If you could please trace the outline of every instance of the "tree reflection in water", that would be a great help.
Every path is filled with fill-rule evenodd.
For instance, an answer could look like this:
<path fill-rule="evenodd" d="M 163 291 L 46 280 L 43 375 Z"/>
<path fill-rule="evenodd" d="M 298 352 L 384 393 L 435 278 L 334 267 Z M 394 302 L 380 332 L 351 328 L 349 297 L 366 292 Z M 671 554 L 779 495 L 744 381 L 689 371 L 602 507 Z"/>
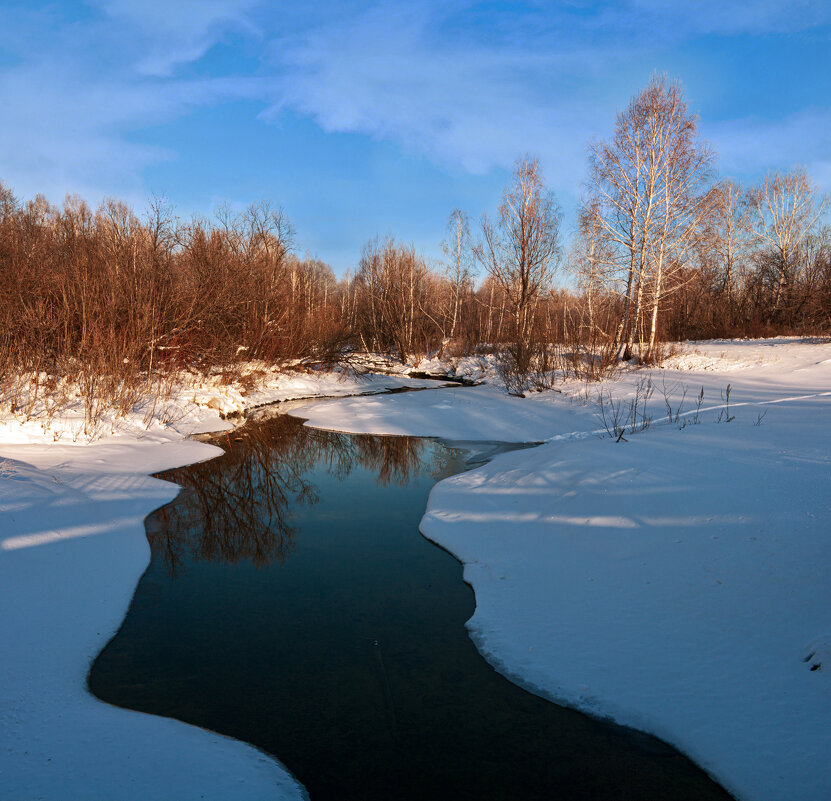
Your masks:
<path fill-rule="evenodd" d="M 154 553 L 120 630 L 96 660 L 88 681 L 93 694 L 112 704 L 175 718 L 251 743 L 282 760 L 316 801 L 420 801 L 424 798 L 487 801 L 564 798 L 681 801 L 728 798 L 700 770 L 663 744 L 560 708 L 513 685 L 483 660 L 463 625 L 475 611 L 474 597 L 457 560 L 416 534 L 432 481 L 465 469 L 459 456 L 427 440 L 345 435 L 304 428 L 298 419 L 273 415 L 211 439 L 226 452 L 221 458 L 166 474 L 184 488 L 177 501 L 157 513 L 147 526 Z"/>
<path fill-rule="evenodd" d="M 292 552 L 294 531 L 291 508 L 315 505 L 318 500 L 318 487 L 307 477 L 314 470 L 323 470 L 338 479 L 344 479 L 357 465 L 376 473 L 378 484 L 406 486 L 415 474 L 424 471 L 438 478 L 453 452 L 431 448 L 425 464 L 424 440 L 417 438 L 343 434 L 306 428 L 301 420 L 281 413 L 248 421 L 244 426 L 231 432 L 208 436 L 205 440 L 224 449 L 223 457 L 158 475 L 183 487 L 175 501 L 159 510 L 146 521 L 150 548 L 162 555 L 171 576 L 182 570 L 185 559 L 235 563 L 248 559 L 258 568 L 286 558 Z"/>

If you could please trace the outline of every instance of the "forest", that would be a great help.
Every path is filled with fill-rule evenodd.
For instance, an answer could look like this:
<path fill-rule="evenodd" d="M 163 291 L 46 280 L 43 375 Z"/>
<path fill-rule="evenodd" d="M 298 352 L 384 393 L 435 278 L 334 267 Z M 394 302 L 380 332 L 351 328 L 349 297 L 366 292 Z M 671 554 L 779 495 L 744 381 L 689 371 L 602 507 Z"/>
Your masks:
<path fill-rule="evenodd" d="M 180 219 L 163 199 L 153 198 L 142 214 L 111 198 L 94 210 L 81 198 L 69 196 L 59 208 L 41 196 L 22 201 L 0 183 L 0 403 L 15 412 L 39 397 L 61 404 L 61 387 L 74 386 L 87 402 L 127 411 L 141 394 L 156 391 L 168 377 L 181 372 L 219 372 L 232 381 L 249 362 L 293 366 L 347 364 L 357 351 L 382 352 L 404 361 L 428 354 L 497 353 L 507 389 L 517 394 L 572 376 L 594 379 L 623 360 L 659 362 L 671 342 L 690 339 L 831 333 L 831 228 L 822 222 L 825 202 L 803 169 L 770 173 L 755 185 L 745 185 L 717 173 L 715 152 L 702 140 L 680 85 L 657 76 L 617 115 L 610 137 L 590 143 L 577 229 L 566 237 L 562 213 L 535 157 L 519 157 L 498 209 L 476 221 L 459 208 L 450 212 L 440 262 L 427 259 L 403 238 L 379 237 L 367 242 L 355 267 L 339 279 L 325 262 L 301 257 L 292 226 L 281 208 L 262 201 L 237 214 L 225 205 L 210 219 Z"/>

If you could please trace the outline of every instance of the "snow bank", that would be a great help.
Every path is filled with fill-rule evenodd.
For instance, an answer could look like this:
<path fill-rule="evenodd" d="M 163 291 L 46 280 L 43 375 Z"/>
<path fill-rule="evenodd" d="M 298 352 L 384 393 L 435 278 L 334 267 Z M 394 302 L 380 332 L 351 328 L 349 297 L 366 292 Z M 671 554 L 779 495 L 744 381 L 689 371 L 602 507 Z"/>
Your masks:
<path fill-rule="evenodd" d="M 359 374 L 339 369 L 331 370 L 281 371 L 252 361 L 238 367 L 239 377 L 231 381 L 219 372 L 206 376 L 182 372 L 161 398 L 140 398 L 129 414 L 119 415 L 109 410 L 97 416 L 94 425 L 87 420 L 84 401 L 78 387 L 65 387 L 68 404 L 56 414 L 50 413 L 48 398 L 43 396 L 32 404 L 32 412 L 26 416 L 20 411 L 14 413 L 0 404 L 0 444 L 39 442 L 89 442 L 104 436 L 140 436 L 147 431 L 162 428 L 188 435 L 232 428 L 218 416 L 238 415 L 262 405 L 289 400 L 323 397 L 337 397 L 378 393 L 401 388 L 436 388 L 437 381 L 409 378 L 401 365 L 395 374 Z M 17 403 L 19 409 L 28 406 L 25 397 Z"/>
<path fill-rule="evenodd" d="M 178 487 L 150 477 L 151 473 L 214 457 L 219 449 L 183 438 L 186 433 L 231 428 L 218 414 L 287 398 L 380 391 L 405 385 L 436 386 L 398 376 L 353 377 L 329 373 L 298 373 L 266 376 L 245 392 L 210 381 L 183 382 L 167 403 L 151 411 L 141 407 L 122 419 L 107 418 L 97 441 L 83 444 L 83 408 L 72 408 L 45 428 L 39 420 L 22 423 L 11 416 L 0 421 L 0 750 L 0 795 L 3 801 L 149 799 L 300 799 L 304 792 L 276 761 L 245 744 L 169 719 L 122 710 L 98 702 L 85 690 L 89 664 L 119 627 L 150 556 L 143 520 L 151 511 L 175 497 Z"/>
<path fill-rule="evenodd" d="M 816 639 L 831 630 L 831 549 L 828 542 L 831 501 L 831 425 L 813 433 L 809 452 L 790 412 L 813 417 L 829 414 L 827 400 L 776 409 L 777 418 L 757 427 L 747 420 L 677 429 L 659 428 L 617 445 L 609 439 L 553 444 L 500 457 L 480 470 L 442 482 L 433 493 L 421 530 L 465 562 L 465 578 L 474 586 L 478 608 L 468 627 L 481 652 L 504 672 L 558 700 L 651 732 L 679 747 L 742 799 L 831 798 L 831 671 L 809 669 L 824 658 Z"/>
<path fill-rule="evenodd" d="M 537 394 L 525 400 L 507 395 L 498 386 L 489 384 L 472 387 L 456 387 L 422 392 L 370 397 L 356 397 L 343 400 L 316 402 L 293 412 L 309 420 L 308 425 L 347 432 L 398 435 L 434 436 L 456 440 L 497 440 L 509 442 L 541 441 L 581 423 L 591 429 L 597 425 L 590 407 L 559 402 L 554 393 Z"/>
<path fill-rule="evenodd" d="M 281 766 L 249 746 L 178 722 L 117 709 L 94 700 L 84 688 L 90 663 L 122 622 L 134 589 L 150 558 L 142 520 L 155 508 L 174 498 L 178 488 L 146 474 L 215 456 L 213 446 L 155 436 L 143 440 L 105 441 L 86 446 L 64 444 L 3 446 L 0 462 L 0 640 L 4 644 L 0 665 L 0 793 L 5 801 L 40 799 L 147 799 L 163 797 L 182 799 L 302 799 L 301 790 Z"/>
<path fill-rule="evenodd" d="M 647 407 L 656 422 L 665 415 L 665 402 L 688 411 L 701 387 L 705 396 L 700 425 L 656 425 L 619 443 L 586 434 L 598 430 L 598 419 L 575 400 L 592 394 L 567 386 L 565 396 L 510 399 L 486 387 L 319 404 L 298 412 L 316 426 L 352 431 L 436 435 L 451 439 L 554 440 L 534 449 L 501 455 L 482 468 L 441 482 L 432 492 L 422 532 L 459 557 L 476 595 L 477 610 L 468 625 L 479 649 L 500 671 L 543 695 L 655 734 L 681 748 L 739 798 L 753 801 L 831 797 L 831 545 L 831 345 L 816 342 L 772 341 L 696 343 L 690 370 L 683 371 L 680 359 L 667 370 L 635 370 L 622 375 L 610 390 L 620 400 L 634 397 L 638 383 L 648 376 L 656 389 Z M 733 423 L 715 422 L 729 382 Z"/>
<path fill-rule="evenodd" d="M 193 392 L 183 392 L 185 402 L 217 409 L 224 414 L 240 413 L 263 405 L 297 399 L 378 394 L 392 389 L 413 388 L 436 388 L 437 382 L 433 380 L 411 378 L 403 371 L 407 369 L 399 365 L 399 370 L 388 374 L 357 374 L 340 370 L 326 371 L 320 370 L 288 373 L 275 370 L 260 369 L 251 371 L 250 387 L 223 384 L 220 377 L 199 380 L 195 383 Z M 393 366 L 383 362 L 386 369 L 393 370 Z"/>

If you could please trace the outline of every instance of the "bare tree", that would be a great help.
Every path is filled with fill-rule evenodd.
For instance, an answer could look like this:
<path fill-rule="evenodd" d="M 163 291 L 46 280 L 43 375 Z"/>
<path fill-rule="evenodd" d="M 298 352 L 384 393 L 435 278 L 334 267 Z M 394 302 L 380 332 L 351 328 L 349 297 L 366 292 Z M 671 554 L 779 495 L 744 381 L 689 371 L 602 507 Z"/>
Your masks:
<path fill-rule="evenodd" d="M 793 281 L 798 264 L 799 247 L 818 219 L 824 207 L 824 200 L 817 201 L 817 193 L 803 168 L 787 173 L 774 173 L 766 177 L 764 184 L 753 193 L 752 201 L 756 214 L 756 234 L 757 242 L 772 252 L 776 267 L 776 286 L 773 310 L 775 315 L 781 308 L 786 287 Z"/>
<path fill-rule="evenodd" d="M 585 301 L 584 310 L 588 321 L 581 321 L 581 328 L 588 327 L 590 339 L 594 339 L 596 335 L 607 336 L 606 332 L 598 330 L 597 310 L 598 300 L 607 295 L 614 279 L 615 256 L 613 248 L 605 235 L 600 214 L 600 205 L 596 198 L 583 204 L 579 212 L 579 234 L 576 238 L 571 253 L 571 266 L 582 288 Z"/>
<path fill-rule="evenodd" d="M 688 114 L 682 95 L 671 90 L 667 93 L 665 106 L 659 109 L 666 142 L 659 179 L 658 210 L 651 254 L 651 318 L 647 359 L 653 356 L 657 336 L 659 312 L 666 296 L 679 287 L 682 282 L 678 280 L 691 258 L 692 250 L 710 208 L 710 195 L 706 188 L 712 174 L 714 157 L 708 146 L 697 139 L 696 119 Z"/>
<path fill-rule="evenodd" d="M 473 253 L 468 215 L 457 208 L 452 211 L 448 219 L 446 239 L 440 244 L 446 258 L 445 273 L 450 281 L 452 296 L 451 322 L 449 336 L 452 341 L 455 337 L 463 298 L 471 290 L 475 268 L 475 261 Z"/>
<path fill-rule="evenodd" d="M 482 220 L 483 245 L 478 252 L 489 273 L 506 294 L 513 314 L 517 344 L 527 343 L 530 338 L 535 303 L 547 288 L 560 255 L 560 225 L 562 216 L 553 194 L 545 187 L 538 161 L 526 156 L 515 163 L 512 185 L 506 188 L 494 223 L 485 215 Z"/>
<path fill-rule="evenodd" d="M 623 358 L 630 357 L 636 338 L 642 344 L 646 337 L 647 309 L 649 330 L 648 356 L 654 346 L 662 302 L 687 259 L 691 244 L 706 211 L 707 203 L 706 186 L 711 173 L 712 153 L 698 138 L 696 117 L 689 112 L 679 83 L 668 84 L 664 77 L 654 76 L 646 88 L 636 95 L 625 110 L 618 115 L 612 140 L 592 144 L 590 152 L 589 204 L 595 204 L 600 228 L 608 242 L 616 249 L 622 274 L 623 311 L 616 336 Z"/>
<path fill-rule="evenodd" d="M 363 324 L 361 328 L 364 340 L 372 343 L 374 348 L 387 350 L 394 346 L 403 362 L 414 352 L 417 340 L 424 341 L 423 330 L 425 319 L 424 311 L 429 272 L 422 259 L 412 247 L 403 246 L 389 238 L 383 241 L 373 240 L 365 245 L 356 279 L 363 302 Z"/>
<path fill-rule="evenodd" d="M 711 206 L 705 233 L 705 242 L 718 258 L 722 283 L 728 310 L 732 312 L 734 305 L 739 267 L 752 243 L 752 236 L 750 195 L 734 180 L 728 179 L 718 183 L 711 191 Z"/>

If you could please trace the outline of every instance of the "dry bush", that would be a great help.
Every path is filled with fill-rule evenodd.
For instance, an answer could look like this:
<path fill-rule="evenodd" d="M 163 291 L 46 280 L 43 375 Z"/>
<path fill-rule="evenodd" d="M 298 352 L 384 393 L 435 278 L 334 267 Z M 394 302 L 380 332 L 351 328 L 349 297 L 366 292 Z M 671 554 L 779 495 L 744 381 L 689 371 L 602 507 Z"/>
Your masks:
<path fill-rule="evenodd" d="M 272 364 L 303 358 L 319 364 L 335 361 L 347 335 L 339 320 L 335 275 L 321 262 L 298 260 L 290 254 L 292 231 L 281 211 L 260 203 L 234 217 L 223 209 L 213 224 L 199 219 L 182 224 L 163 203 L 155 199 L 143 219 L 122 203 L 108 199 L 94 213 L 81 199 L 70 197 L 60 209 L 40 197 L 22 204 L 0 184 L 0 404 L 19 417 L 49 419 L 71 405 L 83 405 L 85 434 L 96 434 L 106 416 L 127 415 L 149 394 L 162 401 L 171 388 L 165 377 L 184 371 L 232 370 L 241 360 L 260 359 Z"/>
<path fill-rule="evenodd" d="M 543 260 L 531 274 L 534 291 L 517 294 L 529 264 L 515 264 L 507 255 L 508 232 L 490 228 L 490 275 L 474 292 L 469 275 L 470 248 L 461 212 L 456 213 L 453 271 L 432 270 L 414 248 L 389 238 L 368 243 L 356 274 L 338 281 L 327 264 L 293 254 L 293 232 L 281 210 L 260 202 L 238 215 L 223 207 L 214 220 L 181 221 L 157 198 L 141 216 L 119 201 L 107 200 L 95 211 L 75 196 L 58 208 L 39 196 L 21 203 L 0 183 L 0 410 L 47 424 L 69 407 L 84 408 L 85 430 L 94 434 L 105 421 L 138 410 L 149 421 L 155 413 L 166 417 L 175 377 L 184 372 L 222 375 L 227 380 L 243 380 L 248 362 L 313 367 L 346 362 L 357 351 L 384 352 L 404 360 L 437 351 L 455 358 L 468 354 L 497 352 L 505 388 L 516 394 L 551 388 L 564 379 L 598 381 L 617 369 L 623 319 L 634 320 L 609 247 L 593 239 L 575 250 L 584 269 L 580 293 L 547 290 L 547 280 L 558 245 L 556 211 L 533 179 L 528 186 L 541 200 L 549 231 Z M 654 345 L 647 347 L 653 333 L 645 318 L 626 334 L 656 364 L 671 354 L 672 346 L 656 344 L 689 338 L 725 336 L 817 335 L 831 332 L 831 230 L 812 221 L 787 248 L 770 238 L 772 221 L 763 215 L 760 229 L 738 248 L 724 249 L 725 227 L 702 222 L 700 233 L 665 268 L 661 292 L 673 300 L 663 304 L 647 279 L 643 285 L 643 308 L 657 309 Z M 596 226 L 583 227 L 580 236 L 597 235 Z"/>

